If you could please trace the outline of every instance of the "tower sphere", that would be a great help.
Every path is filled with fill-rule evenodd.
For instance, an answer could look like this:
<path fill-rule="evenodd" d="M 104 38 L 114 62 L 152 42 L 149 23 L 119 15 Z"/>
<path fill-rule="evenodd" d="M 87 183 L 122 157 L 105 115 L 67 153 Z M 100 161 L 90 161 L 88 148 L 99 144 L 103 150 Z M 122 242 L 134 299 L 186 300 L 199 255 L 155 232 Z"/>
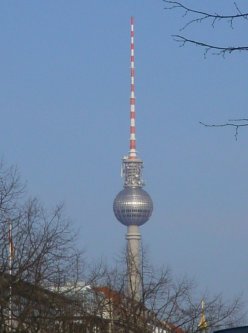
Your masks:
<path fill-rule="evenodd" d="M 153 210 L 153 203 L 148 193 L 139 187 L 126 187 L 118 193 L 114 201 L 113 206 L 114 213 L 116 217 L 122 224 L 126 226 L 135 225 L 140 226 L 147 222 L 151 215 Z"/>

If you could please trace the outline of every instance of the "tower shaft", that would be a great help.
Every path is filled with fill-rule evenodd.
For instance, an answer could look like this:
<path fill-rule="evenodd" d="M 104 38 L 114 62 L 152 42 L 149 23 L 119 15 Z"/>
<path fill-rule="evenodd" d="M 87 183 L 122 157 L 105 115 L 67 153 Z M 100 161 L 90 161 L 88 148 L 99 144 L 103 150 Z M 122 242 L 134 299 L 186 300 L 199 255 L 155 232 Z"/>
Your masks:
<path fill-rule="evenodd" d="M 127 228 L 126 241 L 127 239 L 127 256 L 128 278 L 128 292 L 129 296 L 131 299 L 140 300 L 141 290 L 141 285 L 140 262 L 140 244 L 141 236 L 138 225 L 132 225 Z"/>

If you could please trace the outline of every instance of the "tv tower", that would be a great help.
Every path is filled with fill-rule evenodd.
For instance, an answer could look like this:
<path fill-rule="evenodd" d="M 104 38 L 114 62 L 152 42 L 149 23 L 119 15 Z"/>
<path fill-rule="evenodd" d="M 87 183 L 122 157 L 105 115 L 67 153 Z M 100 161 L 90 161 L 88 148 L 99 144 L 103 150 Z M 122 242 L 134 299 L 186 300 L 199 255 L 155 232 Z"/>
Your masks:
<path fill-rule="evenodd" d="M 122 175 L 124 179 L 124 189 L 118 193 L 114 201 L 113 206 L 114 213 L 116 217 L 123 225 L 127 226 L 127 232 L 126 236 L 127 244 L 128 283 L 128 288 L 129 296 L 139 300 L 141 292 L 140 259 L 140 245 L 141 235 L 139 229 L 139 227 L 148 221 L 152 213 L 153 207 L 152 201 L 148 193 L 141 188 L 145 185 L 142 178 L 143 161 L 137 156 L 136 147 L 136 131 L 135 120 L 136 116 L 135 105 L 135 84 L 134 80 L 135 76 L 134 57 L 134 18 L 131 16 L 131 85 L 130 108 L 130 148 L 128 156 L 124 156 L 122 160 Z"/>

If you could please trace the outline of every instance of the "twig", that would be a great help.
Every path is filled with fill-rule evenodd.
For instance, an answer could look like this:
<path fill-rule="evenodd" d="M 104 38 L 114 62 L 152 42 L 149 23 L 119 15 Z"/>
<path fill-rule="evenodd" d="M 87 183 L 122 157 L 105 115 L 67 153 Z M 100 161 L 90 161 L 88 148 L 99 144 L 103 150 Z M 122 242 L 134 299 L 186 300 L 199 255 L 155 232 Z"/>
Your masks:
<path fill-rule="evenodd" d="M 185 29 L 190 25 L 194 23 L 200 23 L 206 20 L 212 20 L 212 24 L 211 22 L 212 27 L 214 27 L 216 22 L 221 21 L 221 20 L 229 22 L 230 25 L 233 29 L 233 21 L 241 18 L 248 19 L 248 13 L 242 13 L 236 3 L 234 3 L 234 5 L 237 11 L 237 14 L 227 15 L 222 15 L 218 13 L 211 13 L 193 9 L 188 7 L 187 7 L 180 2 L 176 1 L 164 0 L 165 3 L 170 5 L 169 6 L 164 8 L 165 9 L 169 10 L 176 9 L 181 9 L 184 11 L 183 16 L 184 18 L 188 13 L 200 15 L 196 18 L 191 20 L 187 23 L 180 29 L 181 31 Z"/>
<path fill-rule="evenodd" d="M 197 46 L 200 46 L 205 48 L 204 56 L 206 57 L 207 53 L 211 50 L 215 50 L 219 52 L 215 53 L 212 54 L 216 55 L 220 55 L 225 56 L 228 52 L 230 55 L 230 53 L 238 51 L 248 51 L 248 46 L 236 46 L 238 47 L 232 46 L 227 47 L 223 46 L 219 46 L 206 43 L 191 39 L 185 37 L 180 35 L 172 35 L 172 36 L 176 42 L 179 42 L 181 47 L 186 45 L 188 43 L 193 44 Z"/>
<path fill-rule="evenodd" d="M 236 141 L 237 141 L 239 132 L 238 132 L 240 127 L 243 127 L 248 126 L 248 123 L 243 124 L 237 124 L 226 122 L 228 123 L 220 124 L 207 124 L 202 122 L 198 122 L 202 125 L 206 127 L 233 127 L 235 128 L 235 132 L 234 136 Z M 227 120 L 230 121 L 234 121 L 232 122 L 241 121 L 246 121 L 248 122 L 248 119 L 234 119 L 232 120 Z"/>

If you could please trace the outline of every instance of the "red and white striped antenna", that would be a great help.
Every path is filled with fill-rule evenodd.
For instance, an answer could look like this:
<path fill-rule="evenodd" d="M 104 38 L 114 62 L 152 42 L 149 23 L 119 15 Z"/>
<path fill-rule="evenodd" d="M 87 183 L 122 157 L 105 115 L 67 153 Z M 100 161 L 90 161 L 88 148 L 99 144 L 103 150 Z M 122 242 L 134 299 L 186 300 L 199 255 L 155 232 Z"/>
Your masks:
<path fill-rule="evenodd" d="M 136 157 L 136 135 L 135 119 L 136 115 L 135 108 L 135 84 L 134 80 L 135 76 L 134 57 L 134 19 L 135 18 L 131 17 L 131 45 L 130 49 L 131 53 L 131 86 L 130 107 L 130 145 L 129 158 L 131 159 L 135 159 Z"/>

